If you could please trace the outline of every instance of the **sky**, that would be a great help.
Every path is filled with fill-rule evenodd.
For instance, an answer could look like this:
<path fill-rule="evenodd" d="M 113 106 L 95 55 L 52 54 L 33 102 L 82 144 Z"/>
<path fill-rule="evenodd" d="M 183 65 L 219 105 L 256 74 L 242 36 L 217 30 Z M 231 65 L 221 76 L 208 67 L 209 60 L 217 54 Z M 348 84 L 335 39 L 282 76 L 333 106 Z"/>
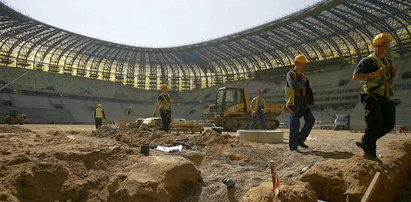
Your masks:
<path fill-rule="evenodd" d="M 170 47 L 190 44 L 220 37 L 254 27 L 302 9 L 319 1 L 320 0 L 0 0 L 9 6 L 30 17 L 54 26 L 77 33 L 96 38 L 123 44 L 147 47 Z"/>

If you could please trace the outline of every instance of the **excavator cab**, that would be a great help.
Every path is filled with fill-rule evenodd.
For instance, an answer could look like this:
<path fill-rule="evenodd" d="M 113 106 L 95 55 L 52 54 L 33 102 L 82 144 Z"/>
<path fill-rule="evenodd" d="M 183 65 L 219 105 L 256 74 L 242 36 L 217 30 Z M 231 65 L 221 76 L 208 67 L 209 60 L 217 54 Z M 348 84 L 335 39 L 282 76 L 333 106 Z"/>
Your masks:
<path fill-rule="evenodd" d="M 247 109 L 247 103 L 245 99 L 246 96 L 244 94 L 244 88 L 239 88 L 223 87 L 217 90 L 215 107 L 217 115 L 223 116 L 228 113 L 230 114 L 233 113 L 235 114 L 240 113 L 245 113 Z"/>

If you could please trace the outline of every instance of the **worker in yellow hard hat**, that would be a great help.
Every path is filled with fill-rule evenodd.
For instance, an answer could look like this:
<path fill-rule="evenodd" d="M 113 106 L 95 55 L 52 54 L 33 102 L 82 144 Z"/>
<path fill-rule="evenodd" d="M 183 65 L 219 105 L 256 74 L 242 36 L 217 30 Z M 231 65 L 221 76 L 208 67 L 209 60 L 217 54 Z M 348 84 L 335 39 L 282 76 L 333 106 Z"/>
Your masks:
<path fill-rule="evenodd" d="M 377 161 L 382 161 L 377 157 L 376 152 L 377 147 L 376 144 L 377 140 L 385 135 L 395 127 L 395 105 L 390 98 L 393 96 L 392 82 L 397 70 L 393 65 L 391 60 L 387 56 L 392 38 L 388 33 L 380 33 L 374 37 L 371 44 L 372 44 L 373 53 L 360 61 L 356 67 L 353 74 L 353 80 L 361 81 L 363 84 L 361 94 L 361 101 L 364 106 L 365 112 L 365 121 L 366 125 L 365 132 L 360 141 L 356 142 L 357 146 L 363 149 L 365 158 Z"/>
<path fill-rule="evenodd" d="M 102 120 L 105 119 L 105 115 L 102 104 L 98 104 L 96 109 L 95 110 L 94 114 L 95 122 L 96 129 L 100 128 L 102 124 Z"/>
<path fill-rule="evenodd" d="M 133 108 L 130 104 L 127 109 L 127 114 L 130 115 L 131 115 Z"/>
<path fill-rule="evenodd" d="M 157 110 L 159 110 L 162 121 L 162 126 L 161 130 L 168 132 L 169 131 L 169 127 L 171 123 L 171 109 L 172 101 L 170 96 L 168 92 L 168 86 L 167 84 L 163 84 L 161 87 L 162 92 L 159 96 L 155 105 L 154 111 L 153 112 L 153 116 L 157 116 L 156 115 Z"/>
<path fill-rule="evenodd" d="M 265 105 L 264 92 L 265 91 L 260 90 L 258 94 L 258 96 L 253 98 L 250 104 L 250 108 L 252 112 L 252 122 L 249 128 L 251 129 L 255 129 L 257 124 L 257 121 L 260 121 L 260 129 L 266 129 L 266 124 L 264 112 Z"/>
<path fill-rule="evenodd" d="M 305 66 L 308 61 L 304 55 L 297 55 L 294 60 L 295 67 L 289 71 L 286 76 L 287 80 L 285 88 L 285 94 L 286 108 L 290 113 L 289 148 L 292 151 L 296 151 L 299 146 L 305 148 L 309 148 L 305 143 L 307 138 L 310 133 L 315 121 L 315 119 L 311 111 L 310 106 L 314 104 L 314 99 L 312 91 L 308 79 L 304 73 Z M 300 118 L 303 117 L 305 122 L 303 127 L 300 131 Z"/>

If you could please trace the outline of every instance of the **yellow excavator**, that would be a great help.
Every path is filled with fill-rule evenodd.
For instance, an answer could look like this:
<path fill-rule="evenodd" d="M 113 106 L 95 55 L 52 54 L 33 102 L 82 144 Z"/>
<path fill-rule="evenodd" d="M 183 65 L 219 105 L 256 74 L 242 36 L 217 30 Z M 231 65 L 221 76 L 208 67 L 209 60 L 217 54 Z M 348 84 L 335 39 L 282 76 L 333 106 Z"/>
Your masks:
<path fill-rule="evenodd" d="M 245 88 L 223 87 L 217 90 L 215 105 L 215 117 L 213 120 L 214 124 L 219 127 L 223 127 L 223 130 L 228 131 L 234 131 L 242 129 L 247 129 L 251 122 L 251 113 L 250 104 L 251 102 L 246 89 Z M 284 113 L 284 106 L 277 104 L 270 103 L 266 102 L 264 113 L 266 121 L 267 129 L 272 130 L 279 128 L 279 122 L 276 117 Z"/>
<path fill-rule="evenodd" d="M 9 110 L 9 114 L 3 117 L 1 121 L 0 119 L 0 124 L 19 124 L 21 125 L 30 123 L 29 122 L 29 120 L 26 115 L 19 110 Z"/>

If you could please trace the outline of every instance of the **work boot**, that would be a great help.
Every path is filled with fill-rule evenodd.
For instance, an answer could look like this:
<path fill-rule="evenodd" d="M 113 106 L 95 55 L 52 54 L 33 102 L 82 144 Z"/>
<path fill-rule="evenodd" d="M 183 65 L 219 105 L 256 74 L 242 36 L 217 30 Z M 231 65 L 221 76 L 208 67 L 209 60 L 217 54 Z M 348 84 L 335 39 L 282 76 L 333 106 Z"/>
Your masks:
<path fill-rule="evenodd" d="M 365 159 L 375 161 L 381 163 L 383 162 L 377 157 L 377 156 L 375 152 L 365 152 L 363 156 Z"/>
<path fill-rule="evenodd" d="M 298 145 L 303 148 L 309 148 L 308 145 L 307 145 L 303 142 L 299 142 L 299 144 Z"/>
<path fill-rule="evenodd" d="M 296 148 L 290 148 L 290 151 L 297 151 L 298 153 L 298 149 Z"/>
<path fill-rule="evenodd" d="M 356 146 L 357 146 L 363 150 L 365 153 L 365 146 L 363 142 L 361 141 L 357 141 L 355 142 Z"/>

